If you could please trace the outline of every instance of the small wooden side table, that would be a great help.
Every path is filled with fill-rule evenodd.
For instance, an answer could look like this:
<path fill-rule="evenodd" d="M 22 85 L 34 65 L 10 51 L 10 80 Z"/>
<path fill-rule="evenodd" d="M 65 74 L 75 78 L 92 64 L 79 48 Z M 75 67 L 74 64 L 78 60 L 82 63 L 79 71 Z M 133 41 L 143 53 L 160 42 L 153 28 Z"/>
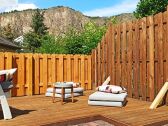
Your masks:
<path fill-rule="evenodd" d="M 64 100 L 65 96 L 65 89 L 71 89 L 71 92 L 72 102 L 74 102 L 74 98 L 73 89 L 73 85 L 72 84 L 60 83 L 61 84 L 54 83 L 53 86 L 53 98 L 52 99 L 54 104 L 55 102 L 55 97 L 56 89 L 61 89 L 61 104 L 63 105 Z"/>

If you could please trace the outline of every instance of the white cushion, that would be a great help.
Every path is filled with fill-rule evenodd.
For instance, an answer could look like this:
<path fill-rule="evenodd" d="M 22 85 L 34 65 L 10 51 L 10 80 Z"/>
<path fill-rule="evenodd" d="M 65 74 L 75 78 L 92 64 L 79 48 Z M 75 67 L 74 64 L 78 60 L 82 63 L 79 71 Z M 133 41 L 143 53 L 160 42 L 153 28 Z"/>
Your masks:
<path fill-rule="evenodd" d="M 16 72 L 17 68 L 12 68 L 14 69 L 4 70 L 0 70 L 0 75 L 5 74 L 11 74 L 12 75 Z"/>
<path fill-rule="evenodd" d="M 47 92 L 46 91 L 45 96 L 52 97 L 53 95 L 53 93 Z M 83 93 L 74 93 L 74 96 L 79 96 L 83 95 Z M 65 94 L 65 98 L 70 98 L 71 96 L 71 94 Z M 55 97 L 61 97 L 61 94 L 55 94 Z"/>
<path fill-rule="evenodd" d="M 73 88 L 73 92 L 75 93 L 79 93 L 84 91 L 84 89 L 80 87 L 76 88 Z M 65 89 L 65 94 L 70 93 L 71 93 L 71 89 Z M 53 88 L 47 88 L 47 92 L 51 92 L 49 93 L 53 92 Z M 56 89 L 56 93 L 61 93 L 61 89 Z"/>
<path fill-rule="evenodd" d="M 122 102 L 126 99 L 127 95 L 127 93 L 115 94 L 110 93 L 100 92 L 98 92 L 98 91 L 94 93 L 89 96 L 89 100 L 93 101 L 91 100 L 96 101 L 118 101 Z"/>
<path fill-rule="evenodd" d="M 98 89 L 98 91 L 108 92 L 115 93 L 126 92 L 126 89 L 120 86 L 114 85 L 102 85 L 104 86 L 99 86 Z"/>
<path fill-rule="evenodd" d="M 121 102 L 117 102 L 105 101 L 92 101 L 88 100 L 88 104 L 91 105 L 95 105 L 108 106 L 121 107 L 127 102 L 125 101 Z"/>

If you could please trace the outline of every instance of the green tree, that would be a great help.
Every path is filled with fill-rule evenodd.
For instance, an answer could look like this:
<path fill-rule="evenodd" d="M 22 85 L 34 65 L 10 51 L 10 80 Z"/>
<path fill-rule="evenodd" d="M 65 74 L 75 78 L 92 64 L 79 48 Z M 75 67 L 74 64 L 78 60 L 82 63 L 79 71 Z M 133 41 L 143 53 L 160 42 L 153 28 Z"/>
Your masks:
<path fill-rule="evenodd" d="M 48 35 L 43 36 L 41 40 L 41 47 L 37 48 L 36 51 L 36 52 L 41 53 L 43 53 L 56 54 L 54 53 L 59 54 L 64 54 L 66 53 L 62 40 L 61 42 L 62 37 L 58 36 L 56 39 L 54 36 L 50 35 L 46 34 Z"/>
<path fill-rule="evenodd" d="M 134 15 L 136 18 L 140 18 L 155 14 L 159 12 L 162 12 L 166 10 L 166 6 L 168 5 L 168 0 L 140 0 L 135 11 L 134 10 Z"/>
<path fill-rule="evenodd" d="M 40 11 L 38 8 L 35 12 L 35 13 L 32 18 L 32 24 L 31 26 L 33 31 L 31 31 L 24 35 L 24 44 L 23 44 L 26 49 L 27 47 L 30 51 L 35 52 L 37 48 L 41 47 L 42 43 L 43 37 L 44 36 L 48 34 L 47 29 L 48 29 L 45 25 L 43 21 L 44 21 L 44 14 L 45 13 L 41 12 Z"/>
<path fill-rule="evenodd" d="M 92 22 L 90 22 L 86 24 L 85 25 L 82 31 L 83 32 L 79 32 L 75 29 L 71 29 L 67 34 L 66 33 L 64 38 L 63 40 L 65 44 L 65 48 L 67 51 L 67 53 L 72 54 L 90 54 L 92 49 L 96 47 L 99 41 L 100 42 L 102 38 L 102 37 L 106 30 L 106 27 L 104 26 L 99 26 Z"/>
<path fill-rule="evenodd" d="M 35 52 L 35 50 L 41 46 L 41 40 L 40 36 L 33 32 L 28 32 L 28 33 L 24 35 L 24 45 L 23 43 L 24 47 L 25 47 L 29 50 L 33 52 Z"/>
<path fill-rule="evenodd" d="M 47 30 L 48 28 L 45 26 L 44 21 L 44 12 L 40 12 L 40 11 L 38 8 L 32 18 L 32 25 L 31 26 L 34 32 L 39 35 L 46 35 L 48 33 Z"/>

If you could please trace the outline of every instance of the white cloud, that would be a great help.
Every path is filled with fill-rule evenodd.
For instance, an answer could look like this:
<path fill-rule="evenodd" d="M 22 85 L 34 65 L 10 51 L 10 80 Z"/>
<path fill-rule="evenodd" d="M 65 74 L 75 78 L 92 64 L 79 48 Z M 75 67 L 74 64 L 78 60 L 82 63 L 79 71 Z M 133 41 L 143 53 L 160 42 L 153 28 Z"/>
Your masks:
<path fill-rule="evenodd" d="M 16 5 L 18 2 L 18 0 L 1 0 L 0 3 L 0 8 L 8 7 L 9 6 Z"/>
<path fill-rule="evenodd" d="M 136 6 L 139 1 L 140 0 L 126 0 L 121 3 L 110 7 L 97 9 L 89 11 L 83 12 L 85 15 L 90 16 L 101 16 L 99 17 L 107 16 L 111 16 L 116 15 L 122 13 L 126 13 L 133 12 L 136 8 Z"/>
<path fill-rule="evenodd" d="M 34 9 L 38 8 L 35 4 L 31 3 L 19 3 L 18 0 L 0 0 L 0 12 L 9 12 L 13 10 L 20 10 L 18 11 L 29 9 Z"/>
<path fill-rule="evenodd" d="M 17 10 L 20 11 L 28 9 L 34 9 L 39 8 L 34 4 L 29 3 L 31 4 L 24 4 L 20 3 L 14 6 L 7 7 L 5 10 L 5 12 L 9 12 L 13 10 Z"/>

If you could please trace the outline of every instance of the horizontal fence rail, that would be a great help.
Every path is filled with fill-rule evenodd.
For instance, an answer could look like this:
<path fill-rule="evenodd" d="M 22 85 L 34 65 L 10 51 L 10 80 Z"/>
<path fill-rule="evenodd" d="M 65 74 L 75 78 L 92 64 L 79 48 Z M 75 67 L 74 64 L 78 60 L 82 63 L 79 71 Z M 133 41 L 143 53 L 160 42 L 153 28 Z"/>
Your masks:
<path fill-rule="evenodd" d="M 0 70 L 6 69 L 17 68 L 18 68 L 17 72 L 14 75 L 14 87 L 11 92 L 12 96 L 20 96 L 38 94 L 43 94 L 45 93 L 47 88 L 52 86 L 53 82 L 62 82 L 67 81 L 80 82 L 82 87 L 83 87 L 87 90 L 92 88 L 91 81 L 91 56 L 89 55 L 61 55 L 51 54 L 53 55 L 47 54 L 31 54 L 5 53 L 0 53 Z"/>
<path fill-rule="evenodd" d="M 129 22 L 116 25 L 110 25 L 106 33 L 103 37 L 101 42 L 98 44 L 97 48 L 92 51 L 92 83 L 96 85 L 96 86 L 101 85 L 104 80 L 109 76 L 112 78 L 110 84 L 121 85 L 127 88 L 128 93 L 129 97 L 140 99 L 148 101 L 152 101 L 160 90 L 164 83 L 164 82 L 168 81 L 168 11 L 157 14 L 153 16 L 145 17 L 141 19 Z M 166 101 L 168 102 L 168 98 L 165 97 Z"/>

